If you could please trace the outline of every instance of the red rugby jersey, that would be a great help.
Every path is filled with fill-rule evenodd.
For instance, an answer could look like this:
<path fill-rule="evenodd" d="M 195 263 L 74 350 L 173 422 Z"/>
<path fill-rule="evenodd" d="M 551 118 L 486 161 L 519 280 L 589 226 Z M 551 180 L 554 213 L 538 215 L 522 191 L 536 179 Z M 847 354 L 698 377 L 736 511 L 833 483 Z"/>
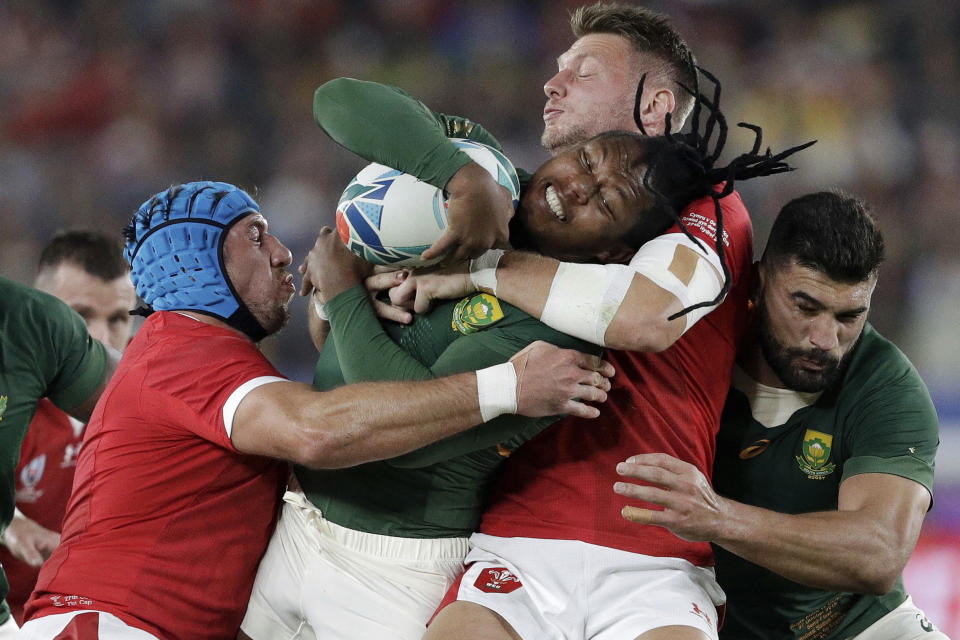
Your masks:
<path fill-rule="evenodd" d="M 68 501 L 83 436 L 84 425 L 56 407 L 49 399 L 43 398 L 39 402 L 23 443 L 15 477 L 16 506 L 26 516 L 49 530 L 59 532 Z M 17 623 L 22 624 L 23 608 L 36 582 L 39 570 L 14 557 L 6 547 L 0 546 L 0 562 L 11 586 L 6 600 Z"/>
<path fill-rule="evenodd" d="M 504 469 L 479 531 L 502 537 L 526 537 L 575 540 L 655 556 L 679 557 L 701 566 L 713 565 L 710 544 L 683 541 L 664 528 L 627 522 L 619 514 L 627 500 L 613 492 L 617 464 L 634 454 L 664 452 L 694 464 L 710 478 L 719 421 L 729 385 L 737 344 L 748 326 L 747 299 L 753 256 L 751 220 L 737 192 L 722 199 L 726 262 L 731 273 L 733 287 L 723 303 L 688 330 L 674 345 L 660 353 L 608 351 L 605 357 L 618 369 L 607 402 L 601 406 L 601 416 L 593 421 L 570 417 L 552 425 L 513 454 Z M 714 246 L 716 216 L 712 198 L 697 200 L 684 210 L 682 219 L 695 237 Z M 680 232 L 676 226 L 666 233 Z"/>
<path fill-rule="evenodd" d="M 271 535 L 287 468 L 284 462 L 237 453 L 225 429 L 223 408 L 230 395 L 245 382 L 264 376 L 281 376 L 250 340 L 235 331 L 208 325 L 175 313 L 158 312 L 149 317 L 130 345 L 88 424 L 65 521 L 61 545 L 42 568 L 36 589 L 26 607 L 26 619 L 83 608 L 110 612 L 129 624 L 161 638 L 209 639 L 235 637 L 262 553 Z"/>

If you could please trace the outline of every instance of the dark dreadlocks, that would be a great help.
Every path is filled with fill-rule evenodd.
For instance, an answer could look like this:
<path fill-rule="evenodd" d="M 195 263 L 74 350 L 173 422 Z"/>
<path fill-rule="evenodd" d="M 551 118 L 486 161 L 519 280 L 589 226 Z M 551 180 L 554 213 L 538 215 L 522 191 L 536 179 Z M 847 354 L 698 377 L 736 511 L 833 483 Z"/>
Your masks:
<path fill-rule="evenodd" d="M 696 309 L 719 304 L 731 288 L 731 277 L 725 258 L 723 239 L 724 233 L 721 199 L 733 192 L 735 181 L 781 173 L 793 170 L 783 159 L 814 144 L 815 140 L 774 154 L 768 149 L 761 155 L 762 129 L 755 125 L 740 122 L 738 126 L 754 131 L 755 137 L 751 150 L 736 157 L 725 167 L 714 166 L 722 152 L 727 138 L 727 122 L 719 107 L 721 84 L 711 73 L 698 66 L 697 70 L 716 86 L 712 99 L 700 94 L 698 77 L 693 88 L 682 87 L 696 97 L 691 118 L 692 131 L 686 134 L 672 133 L 670 115 L 666 115 L 665 135 L 646 138 L 644 146 L 648 163 L 643 182 L 645 187 L 655 198 L 652 215 L 666 216 L 680 227 L 684 234 L 703 250 L 701 242 L 690 233 L 680 216 L 680 212 L 692 201 L 707 196 L 714 201 L 716 220 L 716 234 L 715 247 L 723 273 L 724 283 L 720 293 L 712 300 L 693 304 L 670 316 L 671 321 Z M 646 77 L 644 73 L 637 87 L 633 119 L 643 135 L 647 135 L 640 118 L 640 101 Z M 701 128 L 700 120 L 703 107 L 709 112 Z"/>

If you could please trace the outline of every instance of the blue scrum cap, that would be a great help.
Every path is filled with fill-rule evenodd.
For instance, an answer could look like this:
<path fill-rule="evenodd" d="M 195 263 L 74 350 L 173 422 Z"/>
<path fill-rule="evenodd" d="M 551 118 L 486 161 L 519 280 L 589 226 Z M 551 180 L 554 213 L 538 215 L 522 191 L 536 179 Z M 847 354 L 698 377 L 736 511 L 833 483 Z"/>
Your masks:
<path fill-rule="evenodd" d="M 223 248 L 229 228 L 248 214 L 260 211 L 259 206 L 246 192 L 228 183 L 204 181 L 179 185 L 157 194 L 142 204 L 125 231 L 126 243 L 124 254 L 131 266 L 131 278 L 139 296 L 153 310 L 192 310 L 219 318 L 258 341 L 266 336 L 266 332 L 236 293 L 225 270 Z"/>

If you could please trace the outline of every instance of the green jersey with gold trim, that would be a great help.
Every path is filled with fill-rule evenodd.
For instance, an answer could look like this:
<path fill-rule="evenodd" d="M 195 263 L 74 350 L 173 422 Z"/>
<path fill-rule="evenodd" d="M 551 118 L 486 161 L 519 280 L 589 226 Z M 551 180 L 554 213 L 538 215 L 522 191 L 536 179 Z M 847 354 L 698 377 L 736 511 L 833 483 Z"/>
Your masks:
<path fill-rule="evenodd" d="M 107 359 L 104 347 L 90 337 L 82 318 L 57 298 L 31 288 L 0 277 L 0 484 L 0 534 L 12 519 L 14 508 L 14 474 L 19 459 L 21 443 L 41 397 L 48 397 L 60 408 L 71 409 L 83 403 L 94 393 L 104 377 Z M 6 596 L 8 589 L 6 578 L 0 570 L 0 599 Z M 4 602 L 0 607 L 0 625 L 7 620 L 9 612 Z"/>
<path fill-rule="evenodd" d="M 393 460 L 374 462 L 347 469 L 318 471 L 296 466 L 295 473 L 308 498 L 331 521 L 348 528 L 377 534 L 414 538 L 464 537 L 475 531 L 489 484 L 498 466 L 518 447 L 561 416 L 536 419 L 515 415 L 506 415 Z M 512 355 L 538 339 L 558 346 L 599 354 L 600 348 L 555 331 L 524 312 L 486 293 L 477 292 L 464 298 L 437 304 L 428 314 L 416 315 L 411 325 L 378 322 L 364 288 L 357 286 L 340 293 L 324 305 L 332 327 L 315 370 L 314 386 L 324 391 L 346 383 L 379 380 L 423 380 L 482 368 L 507 361 Z"/>
<path fill-rule="evenodd" d="M 763 410 L 735 385 L 729 394 L 721 422 L 713 481 L 718 493 L 747 504 L 789 514 L 836 510 L 840 485 L 846 478 L 863 473 L 883 473 L 901 476 L 920 483 L 932 493 L 934 459 L 938 443 L 938 417 L 926 387 L 904 354 L 867 324 L 864 329 L 841 381 L 818 396 L 805 399 L 794 411 L 766 426 L 755 418 Z M 906 596 L 901 578 L 890 592 L 880 596 L 832 592 L 795 583 L 715 546 L 718 579 L 728 598 L 725 622 L 720 633 L 721 638 L 832 640 L 853 637 L 903 602 Z"/>

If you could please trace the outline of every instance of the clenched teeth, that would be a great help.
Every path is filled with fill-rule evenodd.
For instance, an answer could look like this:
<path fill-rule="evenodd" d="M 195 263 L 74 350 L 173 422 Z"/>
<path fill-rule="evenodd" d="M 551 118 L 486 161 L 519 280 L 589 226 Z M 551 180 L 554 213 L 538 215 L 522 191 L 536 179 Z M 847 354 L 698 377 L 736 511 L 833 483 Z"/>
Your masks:
<path fill-rule="evenodd" d="M 557 195 L 556 191 L 552 185 L 548 185 L 545 190 L 545 195 L 546 201 L 552 213 L 561 220 L 565 220 L 565 214 L 562 207 L 559 196 Z"/>

